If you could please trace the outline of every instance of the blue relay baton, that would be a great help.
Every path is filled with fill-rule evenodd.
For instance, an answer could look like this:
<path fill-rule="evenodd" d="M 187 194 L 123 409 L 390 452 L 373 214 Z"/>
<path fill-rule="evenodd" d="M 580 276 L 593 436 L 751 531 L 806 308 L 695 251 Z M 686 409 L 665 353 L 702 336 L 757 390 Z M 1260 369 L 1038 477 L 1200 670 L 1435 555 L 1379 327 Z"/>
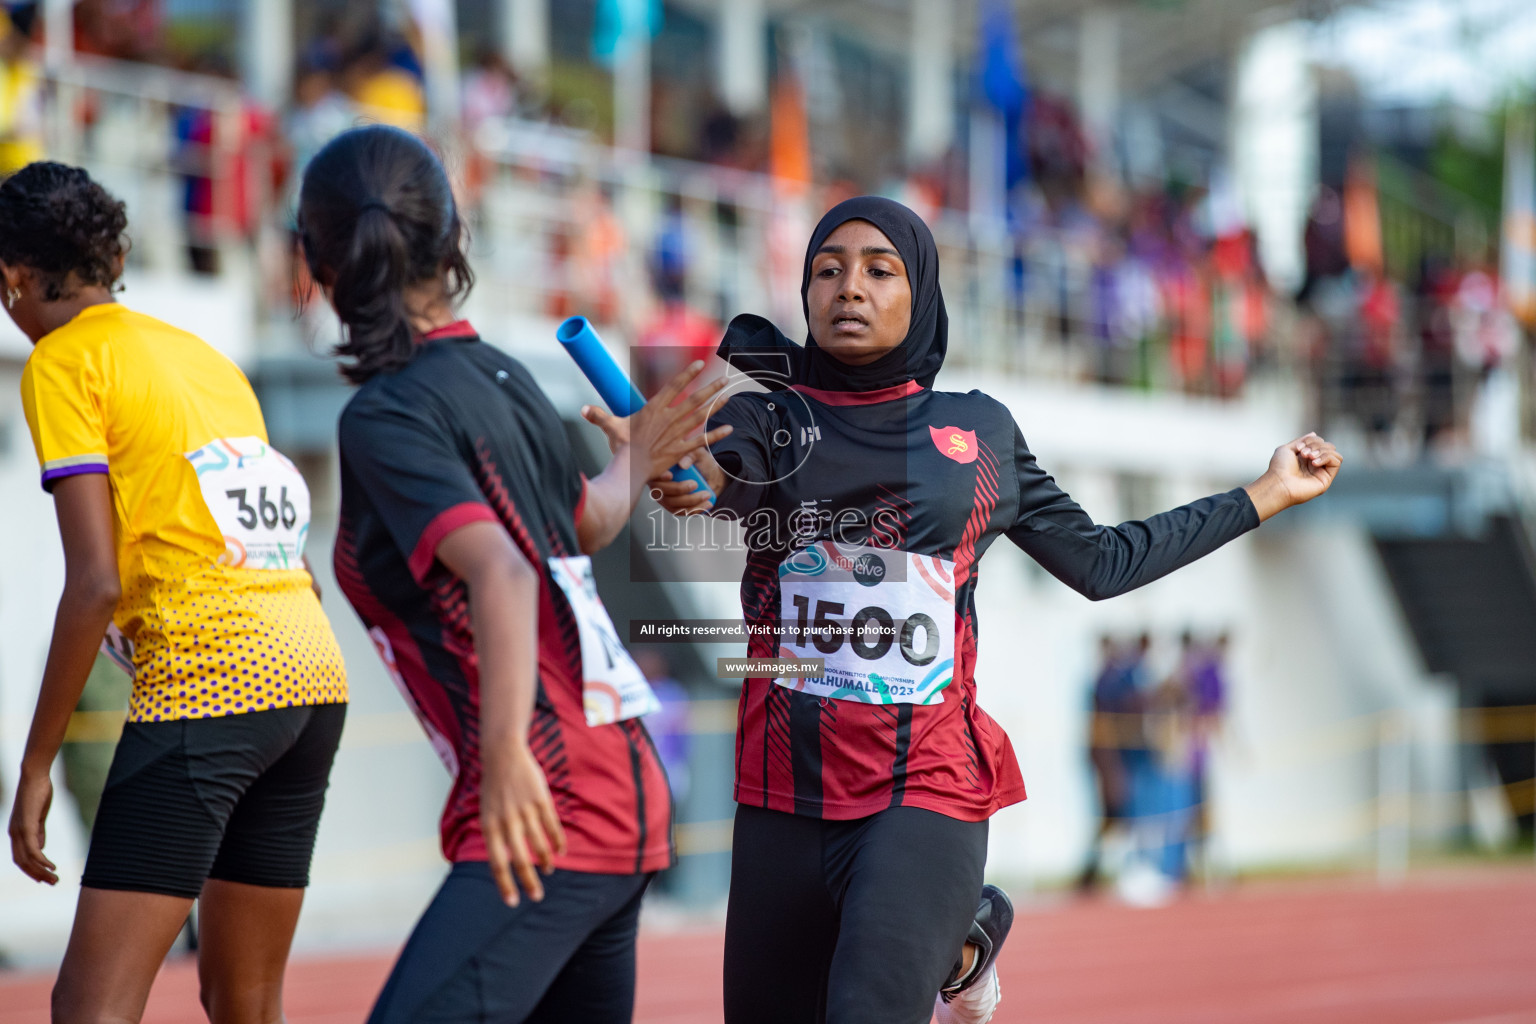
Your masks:
<path fill-rule="evenodd" d="M 628 417 L 643 407 L 645 400 L 606 349 L 588 320 L 582 316 L 572 316 L 563 321 L 556 330 L 556 337 L 597 391 L 611 413 L 621 417 Z M 715 496 L 696 467 L 685 469 L 673 466 L 670 471 L 673 481 L 693 480 L 698 484 L 694 494 L 705 494 L 713 503 Z"/>

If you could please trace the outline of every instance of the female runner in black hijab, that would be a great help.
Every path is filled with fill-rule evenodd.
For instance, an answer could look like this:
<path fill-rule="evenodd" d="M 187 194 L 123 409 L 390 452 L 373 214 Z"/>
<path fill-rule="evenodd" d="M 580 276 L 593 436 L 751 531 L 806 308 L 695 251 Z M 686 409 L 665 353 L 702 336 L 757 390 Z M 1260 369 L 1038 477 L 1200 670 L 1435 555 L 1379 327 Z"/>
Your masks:
<path fill-rule="evenodd" d="M 1004 534 L 1063 582 L 1093 600 L 1120 595 L 1204 556 L 1282 509 L 1326 491 L 1342 462 L 1332 446 L 1311 433 L 1276 450 L 1267 471 L 1252 483 L 1133 523 L 1097 526 L 1037 463 L 1007 408 L 985 394 L 931 391 L 948 342 L 936 247 L 926 224 L 898 202 L 864 196 L 834 206 L 815 228 L 805 258 L 802 292 L 810 336 L 802 349 L 760 316 L 733 319 L 719 353 L 769 392 L 731 393 L 710 423 L 734 425 L 732 436 L 693 456 L 719 501 L 710 508 L 689 483 L 654 482 L 669 510 L 740 517 L 749 551 L 740 597 L 750 626 L 784 625 L 779 638 L 753 631 L 749 657 L 823 658 L 821 675 L 748 678 L 740 700 L 732 880 L 726 938 L 725 1003 L 727 1024 L 924 1024 L 971 924 L 982 882 L 989 816 L 1026 796 L 1009 737 L 976 703 L 976 563 L 994 540 Z"/>

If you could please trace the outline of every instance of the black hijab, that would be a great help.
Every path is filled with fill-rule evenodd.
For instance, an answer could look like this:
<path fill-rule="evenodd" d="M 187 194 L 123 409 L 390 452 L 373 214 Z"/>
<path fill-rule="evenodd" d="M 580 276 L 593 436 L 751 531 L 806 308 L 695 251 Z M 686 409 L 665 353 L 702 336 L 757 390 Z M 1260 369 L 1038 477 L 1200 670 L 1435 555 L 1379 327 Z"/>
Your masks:
<path fill-rule="evenodd" d="M 804 260 L 801 290 L 803 311 L 809 324 L 807 295 L 813 260 L 818 250 L 838 227 L 851 220 L 864 220 L 874 225 L 891 240 L 905 265 L 912 294 L 911 318 L 907 335 L 898 346 L 871 363 L 855 366 L 841 362 L 819 347 L 814 337 L 808 336 L 804 348 L 794 343 L 766 318 L 748 313 L 732 319 L 717 353 L 772 390 L 782 390 L 796 384 L 829 391 L 873 391 L 915 381 L 930 388 L 946 354 L 948 319 L 940 286 L 938 252 L 930 229 L 915 213 L 900 203 L 878 196 L 861 196 L 841 202 L 825 214 L 812 233 Z"/>

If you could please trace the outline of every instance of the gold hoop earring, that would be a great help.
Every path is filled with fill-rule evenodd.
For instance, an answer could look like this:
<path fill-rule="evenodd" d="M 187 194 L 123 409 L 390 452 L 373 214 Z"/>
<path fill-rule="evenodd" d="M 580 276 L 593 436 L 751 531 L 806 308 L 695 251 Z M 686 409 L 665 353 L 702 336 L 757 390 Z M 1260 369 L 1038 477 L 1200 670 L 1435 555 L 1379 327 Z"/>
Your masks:
<path fill-rule="evenodd" d="M 7 289 L 6 298 L 7 309 L 13 309 L 15 303 L 21 296 L 19 289 L 12 287 Z"/>

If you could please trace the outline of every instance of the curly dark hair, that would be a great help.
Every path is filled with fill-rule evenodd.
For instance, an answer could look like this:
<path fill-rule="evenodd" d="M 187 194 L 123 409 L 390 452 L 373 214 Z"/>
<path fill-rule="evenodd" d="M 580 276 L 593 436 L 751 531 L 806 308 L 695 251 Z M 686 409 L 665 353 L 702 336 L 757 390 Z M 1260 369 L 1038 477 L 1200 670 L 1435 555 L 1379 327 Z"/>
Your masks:
<path fill-rule="evenodd" d="M 371 125 L 347 130 L 329 142 L 308 164 L 301 187 L 297 221 L 306 261 L 314 279 L 331 288 L 332 302 L 344 328 L 344 338 L 334 353 L 352 360 L 342 365 L 342 374 L 355 384 L 405 366 L 417 352 L 403 295 L 407 287 L 441 277 L 450 302 L 459 299 L 471 289 L 474 279 L 464 251 L 465 233 L 444 168 L 435 154 L 418 138 L 394 127 Z"/>
<path fill-rule="evenodd" d="M 92 179 L 85 170 L 55 162 L 41 161 L 27 165 L 0 184 L 0 262 L 32 268 L 43 284 L 45 300 L 54 301 L 67 297 L 72 273 L 78 284 L 115 287 L 128 246 L 125 205 Z"/>

